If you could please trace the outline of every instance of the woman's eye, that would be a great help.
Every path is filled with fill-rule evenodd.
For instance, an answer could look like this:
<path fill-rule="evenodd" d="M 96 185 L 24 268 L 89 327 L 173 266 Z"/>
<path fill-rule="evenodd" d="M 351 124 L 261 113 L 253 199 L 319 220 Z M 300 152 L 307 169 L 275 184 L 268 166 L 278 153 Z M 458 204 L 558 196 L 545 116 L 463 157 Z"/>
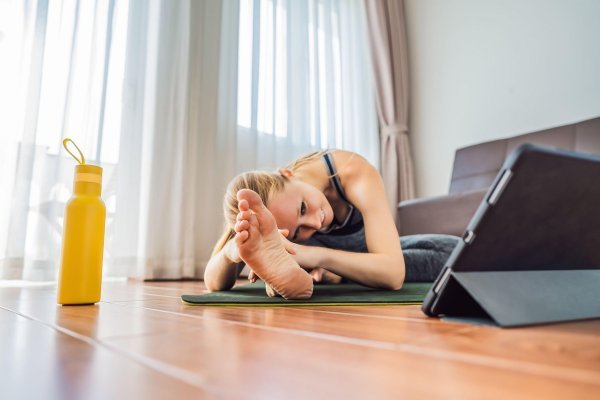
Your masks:
<path fill-rule="evenodd" d="M 306 210 L 306 203 L 303 201 L 301 204 L 300 214 L 303 215 L 305 214 Z"/>

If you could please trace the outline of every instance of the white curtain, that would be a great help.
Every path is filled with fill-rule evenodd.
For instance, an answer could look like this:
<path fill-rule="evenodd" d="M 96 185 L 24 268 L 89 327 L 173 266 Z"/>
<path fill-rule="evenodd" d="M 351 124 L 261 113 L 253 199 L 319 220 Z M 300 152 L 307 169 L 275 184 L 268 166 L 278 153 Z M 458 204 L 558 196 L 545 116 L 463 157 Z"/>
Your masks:
<path fill-rule="evenodd" d="M 235 172 L 236 104 L 238 3 L 234 1 L 160 1 L 132 0 L 130 6 L 130 18 L 125 79 L 125 90 L 117 198 L 114 242 L 112 260 L 116 269 L 131 276 L 150 279 L 200 278 L 223 225 L 222 200 L 226 185 Z"/>
<path fill-rule="evenodd" d="M 118 151 L 125 30 L 128 10 L 126 1 L 38 1 L 0 1 L 0 150 L 0 279 L 55 280 L 60 255 L 63 211 L 72 189 L 74 162 L 61 148 L 61 140 L 67 136 L 72 137 L 85 154 L 88 162 L 104 167 L 104 197 L 107 207 L 107 228 L 113 225 L 115 204 L 115 166 L 118 160 Z"/>
<path fill-rule="evenodd" d="M 119 164 L 128 166 L 119 176 L 113 256 L 116 267 L 137 266 L 128 274 L 149 279 L 201 278 L 213 246 L 223 227 L 222 200 L 226 185 L 240 171 L 282 166 L 303 152 L 325 147 L 343 148 L 358 151 L 377 164 L 379 150 L 376 115 L 372 91 L 364 7 L 362 1 L 309 1 L 255 0 L 231 1 L 131 1 L 127 67 L 124 80 L 126 89 Z"/>
<path fill-rule="evenodd" d="M 359 152 L 378 165 L 378 135 L 371 80 L 364 7 L 361 0 L 242 0 L 125 0 L 69 1 L 40 0 L 1 6 L 0 23 L 6 24 L 4 10 L 21 17 L 24 23 L 9 27 L 16 33 L 0 40 L 1 76 L 12 90 L 3 91 L 1 125 L 0 278 L 55 280 L 59 260 L 64 205 L 71 192 L 73 161 L 59 148 L 62 137 L 70 136 L 79 144 L 90 162 L 104 166 L 103 196 L 108 208 L 104 269 L 106 274 L 151 279 L 199 278 L 222 228 L 222 199 L 227 182 L 242 170 L 274 167 L 285 164 L 300 153 L 319 148 L 343 148 Z"/>
<path fill-rule="evenodd" d="M 363 2 L 358 0 L 241 0 L 240 5 L 238 99 L 239 136 L 237 153 L 246 157 L 238 157 L 240 169 L 269 168 L 283 165 L 299 154 L 319 148 L 339 148 L 359 152 L 377 167 L 379 148 L 376 113 L 374 103 L 366 17 Z"/>

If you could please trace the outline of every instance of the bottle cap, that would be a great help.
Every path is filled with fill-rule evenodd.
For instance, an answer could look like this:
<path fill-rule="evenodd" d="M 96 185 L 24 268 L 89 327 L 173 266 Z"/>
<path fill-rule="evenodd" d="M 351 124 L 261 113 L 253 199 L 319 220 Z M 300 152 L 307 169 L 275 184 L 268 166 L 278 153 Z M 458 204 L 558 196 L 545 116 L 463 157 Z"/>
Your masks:
<path fill-rule="evenodd" d="M 91 165 L 85 164 L 87 165 L 77 165 L 75 168 L 75 182 L 91 182 L 101 184 L 102 182 L 102 168 L 98 166 Z"/>
<path fill-rule="evenodd" d="M 102 184 L 102 168 L 98 166 L 86 164 L 83 154 L 79 148 L 74 141 L 69 138 L 63 139 L 63 145 L 65 150 L 80 164 L 75 167 L 75 182 L 88 182 Z M 80 157 L 79 158 L 68 149 L 67 145 L 69 142 L 73 144 L 78 152 Z"/>

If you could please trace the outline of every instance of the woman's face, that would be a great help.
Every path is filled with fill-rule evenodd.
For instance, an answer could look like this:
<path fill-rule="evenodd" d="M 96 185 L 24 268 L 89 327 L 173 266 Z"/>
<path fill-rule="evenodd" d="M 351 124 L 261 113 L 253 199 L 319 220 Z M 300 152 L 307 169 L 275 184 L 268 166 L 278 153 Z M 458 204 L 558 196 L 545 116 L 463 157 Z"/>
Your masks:
<path fill-rule="evenodd" d="M 310 238 L 316 231 L 325 230 L 330 226 L 334 218 L 332 207 L 323 193 L 315 187 L 296 178 L 291 178 L 285 185 L 284 190 L 273 195 L 270 200 L 267 208 L 271 211 L 277 223 L 278 229 L 285 229 L 289 230 L 288 239 L 295 242 L 301 242 Z"/>

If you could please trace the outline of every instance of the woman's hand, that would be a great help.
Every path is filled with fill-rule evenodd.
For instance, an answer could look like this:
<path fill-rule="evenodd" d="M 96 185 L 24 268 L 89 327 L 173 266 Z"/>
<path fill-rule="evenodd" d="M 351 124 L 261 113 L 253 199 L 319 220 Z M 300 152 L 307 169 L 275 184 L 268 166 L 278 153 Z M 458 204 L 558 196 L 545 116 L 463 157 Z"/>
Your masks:
<path fill-rule="evenodd" d="M 291 244 L 295 251 L 293 258 L 301 267 L 309 272 L 314 269 L 322 266 L 321 260 L 321 251 L 325 248 L 317 246 L 310 246 L 292 243 Z"/>
<path fill-rule="evenodd" d="M 330 284 L 338 284 L 342 282 L 342 277 L 333 273 L 322 268 L 313 268 L 309 273 L 313 279 L 313 282 L 317 283 Z"/>
<path fill-rule="evenodd" d="M 296 248 L 296 244 L 288 240 L 287 237 L 289 234 L 289 230 L 285 229 L 279 229 L 279 233 L 281 234 L 281 240 L 284 247 L 289 254 L 296 255 L 297 253 Z"/>
<path fill-rule="evenodd" d="M 335 284 L 339 284 L 342 279 L 340 276 L 325 269 L 315 266 L 314 257 L 311 251 L 315 249 L 314 247 L 299 245 L 288 240 L 289 231 L 286 229 L 280 229 L 281 239 L 283 245 L 287 252 L 292 255 L 296 262 L 312 276 L 314 283 Z M 253 283 L 260 279 L 254 272 L 252 269 L 247 278 Z M 268 295 L 273 298 L 273 293 Z M 267 293 L 269 293 L 269 288 L 267 288 Z"/>

